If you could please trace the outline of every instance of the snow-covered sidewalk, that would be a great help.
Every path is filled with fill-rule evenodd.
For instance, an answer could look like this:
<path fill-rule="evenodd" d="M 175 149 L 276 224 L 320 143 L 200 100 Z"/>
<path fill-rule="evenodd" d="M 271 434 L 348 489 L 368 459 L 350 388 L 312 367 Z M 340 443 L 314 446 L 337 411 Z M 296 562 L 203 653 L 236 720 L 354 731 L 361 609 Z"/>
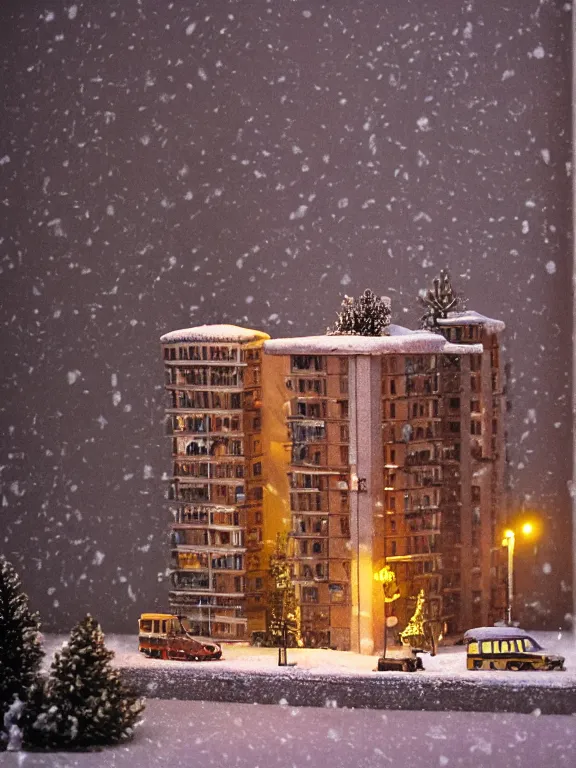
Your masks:
<path fill-rule="evenodd" d="M 107 643 L 116 653 L 115 663 L 122 671 L 123 678 L 141 695 L 149 698 L 268 704 L 314 707 L 530 713 L 545 714 L 576 714 L 576 654 L 571 638 L 533 632 L 535 638 L 551 651 L 565 655 L 568 670 L 563 672 L 523 672 L 467 671 L 465 647 L 461 646 L 444 647 L 435 657 L 424 656 L 425 670 L 414 673 L 376 671 L 377 657 L 322 649 L 289 649 L 288 660 L 296 666 L 277 667 L 277 649 L 255 648 L 244 645 L 224 645 L 224 659 L 207 662 L 184 662 L 149 659 L 138 653 L 136 636 L 108 636 Z M 51 652 L 66 638 L 49 636 L 46 640 L 47 662 Z"/>
<path fill-rule="evenodd" d="M 374 676 L 378 657 L 325 649 L 288 649 L 288 663 L 296 663 L 295 667 L 281 668 L 277 667 L 278 651 L 273 648 L 258 648 L 240 644 L 223 644 L 223 658 L 217 661 L 205 662 L 191 662 L 163 661 L 150 659 L 137 652 L 138 641 L 136 636 L 124 635 L 107 635 L 106 644 L 116 653 L 115 666 L 132 668 L 212 670 L 221 672 L 293 674 L 304 673 L 315 675 Z M 449 646 L 440 648 L 437 656 L 422 655 L 425 670 L 416 674 L 420 677 L 451 678 L 474 680 L 500 680 L 516 686 L 524 681 L 530 684 L 549 684 L 555 687 L 576 685 L 576 644 L 573 636 L 569 634 L 533 632 L 532 636 L 546 649 L 565 656 L 567 670 L 563 672 L 489 672 L 467 671 L 466 666 L 466 651 L 464 646 Z M 53 652 L 66 640 L 65 636 L 47 635 L 45 643 L 47 664 Z M 378 676 L 403 675 L 407 673 L 388 673 L 378 673 Z M 398 652 L 393 649 L 388 653 L 393 656 Z"/>

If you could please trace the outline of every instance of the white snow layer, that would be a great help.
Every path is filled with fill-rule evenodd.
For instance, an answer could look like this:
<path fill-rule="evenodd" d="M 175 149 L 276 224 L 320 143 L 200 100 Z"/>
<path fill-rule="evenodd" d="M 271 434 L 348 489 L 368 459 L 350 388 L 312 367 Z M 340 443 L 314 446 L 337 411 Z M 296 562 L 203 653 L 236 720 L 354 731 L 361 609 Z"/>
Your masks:
<path fill-rule="evenodd" d="M 443 326 L 476 325 L 482 325 L 488 333 L 497 333 L 502 332 L 505 328 L 505 322 L 487 317 L 475 311 L 470 310 L 462 312 L 450 312 L 447 319 L 437 319 L 438 325 Z"/>
<path fill-rule="evenodd" d="M 262 340 L 271 338 L 266 333 L 229 324 L 214 324 L 212 325 L 205 325 L 184 329 L 176 330 L 165 334 L 160 338 L 161 343 L 194 342 L 198 341 L 207 342 L 218 342 L 245 343 L 258 340 Z"/>
<path fill-rule="evenodd" d="M 466 345 L 449 343 L 443 336 L 427 331 L 414 331 L 395 325 L 389 325 L 389 335 L 375 337 L 346 335 L 340 336 L 324 335 L 270 340 L 265 342 L 264 347 L 265 353 L 274 355 L 295 354 L 351 355 L 358 354 L 371 355 L 392 354 L 400 353 L 429 354 L 445 353 L 450 354 L 481 354 L 483 350 L 482 344 L 472 344 Z"/>
<path fill-rule="evenodd" d="M 296 667 L 277 667 L 277 648 L 259 648 L 241 644 L 222 643 L 223 659 L 211 662 L 165 661 L 147 658 L 138 652 L 138 640 L 136 635 L 111 635 L 106 635 L 106 645 L 117 653 L 112 662 L 114 667 L 127 668 L 169 669 L 174 675 L 201 674 L 227 675 L 231 673 L 245 676 L 248 682 L 252 676 L 270 673 L 280 676 L 298 677 L 313 674 L 322 679 L 344 676 L 382 676 L 376 672 L 377 655 L 363 655 L 352 652 L 305 648 L 288 650 L 289 662 L 296 662 Z M 576 677 L 576 648 L 573 635 L 567 633 L 528 631 L 529 635 L 548 651 L 565 656 L 567 672 L 493 671 L 480 674 L 484 683 L 515 687 L 537 685 L 556 688 L 575 686 Z M 480 672 L 466 669 L 466 647 L 462 645 L 442 646 L 435 657 L 424 654 L 423 659 L 425 670 L 410 678 L 415 682 L 422 676 L 429 678 L 448 678 L 478 682 Z M 48 668 L 55 650 L 59 650 L 66 636 L 46 635 L 44 644 L 46 652 L 44 668 Z M 390 656 L 402 655 L 402 651 L 396 645 L 388 650 Z M 385 676 L 405 677 L 407 673 L 391 672 Z"/>

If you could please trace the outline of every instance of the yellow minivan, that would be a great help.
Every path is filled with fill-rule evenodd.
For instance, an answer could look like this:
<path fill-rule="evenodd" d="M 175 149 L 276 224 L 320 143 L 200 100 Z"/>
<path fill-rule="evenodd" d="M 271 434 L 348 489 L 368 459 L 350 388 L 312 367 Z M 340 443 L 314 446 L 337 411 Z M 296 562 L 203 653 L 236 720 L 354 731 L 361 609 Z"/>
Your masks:
<path fill-rule="evenodd" d="M 481 627 L 466 631 L 463 639 L 467 645 L 467 670 L 508 670 L 512 671 L 531 670 L 564 670 L 564 657 L 546 652 L 525 630 L 513 627 Z"/>

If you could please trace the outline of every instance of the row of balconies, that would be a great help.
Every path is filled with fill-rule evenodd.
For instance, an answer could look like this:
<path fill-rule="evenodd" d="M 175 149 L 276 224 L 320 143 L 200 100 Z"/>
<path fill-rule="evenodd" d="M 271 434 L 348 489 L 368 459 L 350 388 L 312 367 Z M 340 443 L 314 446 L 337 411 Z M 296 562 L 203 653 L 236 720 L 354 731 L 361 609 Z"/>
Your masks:
<path fill-rule="evenodd" d="M 207 503 L 225 506 L 233 506 L 237 504 L 243 504 L 246 499 L 244 485 L 230 485 L 228 480 L 224 485 L 222 480 L 217 480 L 215 478 L 205 484 L 188 486 L 180 484 L 176 485 L 171 485 L 168 492 L 168 500 L 172 501 L 188 503 Z"/>
<path fill-rule="evenodd" d="M 229 597 L 238 596 L 243 596 L 245 584 L 243 573 L 220 571 L 215 570 L 211 571 L 206 570 L 198 571 L 183 570 L 175 569 L 170 574 L 170 581 L 173 589 L 182 592 L 211 592 Z"/>
<path fill-rule="evenodd" d="M 417 451 L 412 451 L 405 456 L 405 466 L 411 467 L 412 466 L 430 466 L 439 465 L 441 462 L 440 452 L 436 450 L 415 450 Z"/>
<path fill-rule="evenodd" d="M 244 463 L 225 463 L 216 461 L 208 462 L 176 461 L 173 467 L 173 476 L 178 477 L 203 478 L 208 480 L 237 479 L 242 479 L 244 476 Z"/>
<path fill-rule="evenodd" d="M 212 547 L 219 548 L 239 549 L 244 547 L 244 534 L 243 529 L 239 528 L 230 530 L 188 527 L 189 528 L 173 528 L 171 536 L 173 546 L 182 549 L 189 547 Z"/>
<path fill-rule="evenodd" d="M 238 597 L 227 597 L 211 594 L 201 595 L 181 594 L 177 596 L 174 592 L 170 594 L 174 597 L 178 597 L 179 602 L 189 608 L 217 608 L 226 611 L 236 612 L 244 610 L 244 606 Z"/>
<path fill-rule="evenodd" d="M 220 435 L 204 435 L 193 438 L 175 437 L 173 441 L 173 456 L 194 458 L 197 457 L 210 456 L 217 460 L 223 457 L 243 457 L 244 453 L 244 444 L 242 439 L 236 436 L 232 437 Z"/>
<path fill-rule="evenodd" d="M 166 388 L 182 387 L 215 388 L 223 387 L 228 388 L 243 388 L 243 368 L 239 368 L 235 366 L 219 367 L 215 366 L 197 367 L 189 368 L 173 367 L 171 366 L 166 368 Z"/>
<path fill-rule="evenodd" d="M 243 406 L 242 403 L 242 392 L 233 393 L 229 392 L 225 392 L 193 390 L 173 390 L 171 393 L 171 409 L 180 410 L 197 410 L 204 411 L 208 410 L 241 411 Z"/>
<path fill-rule="evenodd" d="M 296 443 L 321 442 L 327 440 L 326 426 L 324 421 L 320 420 L 312 423 L 308 422 L 292 421 L 289 424 L 289 439 Z"/>
<path fill-rule="evenodd" d="M 213 508 L 200 505 L 191 505 L 173 509 L 172 513 L 175 521 L 173 525 L 175 527 L 179 525 L 208 526 L 222 526 L 237 527 L 244 526 L 245 522 L 245 515 L 241 512 L 237 510 L 232 510 Z"/>
<path fill-rule="evenodd" d="M 174 344 L 165 344 L 163 348 L 163 356 L 165 361 L 197 361 L 207 365 L 214 363 L 218 364 L 229 362 L 236 365 L 240 361 L 244 361 L 244 351 L 239 345 L 226 343 L 199 344 L 193 344 L 178 343 Z"/>
<path fill-rule="evenodd" d="M 171 414 L 167 416 L 166 423 L 166 434 L 177 436 L 180 433 L 187 433 L 201 435 L 225 435 L 229 434 L 236 437 L 241 436 L 243 428 L 242 417 L 240 414 L 227 416 L 207 413 L 190 416 L 176 414 Z"/>
<path fill-rule="evenodd" d="M 243 554 L 214 553 L 209 551 L 182 551 L 178 550 L 172 552 L 171 563 L 172 568 L 185 571 L 192 571 L 203 572 L 214 571 L 241 572 L 245 571 Z"/>

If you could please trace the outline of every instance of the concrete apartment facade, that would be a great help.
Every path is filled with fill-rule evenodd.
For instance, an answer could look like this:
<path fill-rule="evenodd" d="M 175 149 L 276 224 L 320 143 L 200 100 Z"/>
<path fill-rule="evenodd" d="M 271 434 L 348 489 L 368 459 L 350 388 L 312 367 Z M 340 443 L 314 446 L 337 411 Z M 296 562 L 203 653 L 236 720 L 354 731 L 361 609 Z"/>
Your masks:
<path fill-rule="evenodd" d="M 246 639 L 267 630 L 269 590 L 268 563 L 280 534 L 287 534 L 287 553 L 301 611 L 302 638 L 306 644 L 370 653 L 382 650 L 384 629 L 383 589 L 373 576 L 385 563 L 395 571 L 401 595 L 389 608 L 401 630 L 410 618 L 419 589 L 425 589 L 429 614 L 440 631 L 452 633 L 502 617 L 504 609 L 504 578 L 500 538 L 504 522 L 504 475 L 503 402 L 498 340 L 503 324 L 468 311 L 446 318 L 439 334 L 390 326 L 387 337 L 329 336 L 268 340 L 265 334 L 231 326 L 203 326 L 162 336 L 171 406 L 167 415 L 173 442 L 174 469 L 169 500 L 173 516 L 171 609 L 190 616 L 197 631 L 222 639 Z"/>

